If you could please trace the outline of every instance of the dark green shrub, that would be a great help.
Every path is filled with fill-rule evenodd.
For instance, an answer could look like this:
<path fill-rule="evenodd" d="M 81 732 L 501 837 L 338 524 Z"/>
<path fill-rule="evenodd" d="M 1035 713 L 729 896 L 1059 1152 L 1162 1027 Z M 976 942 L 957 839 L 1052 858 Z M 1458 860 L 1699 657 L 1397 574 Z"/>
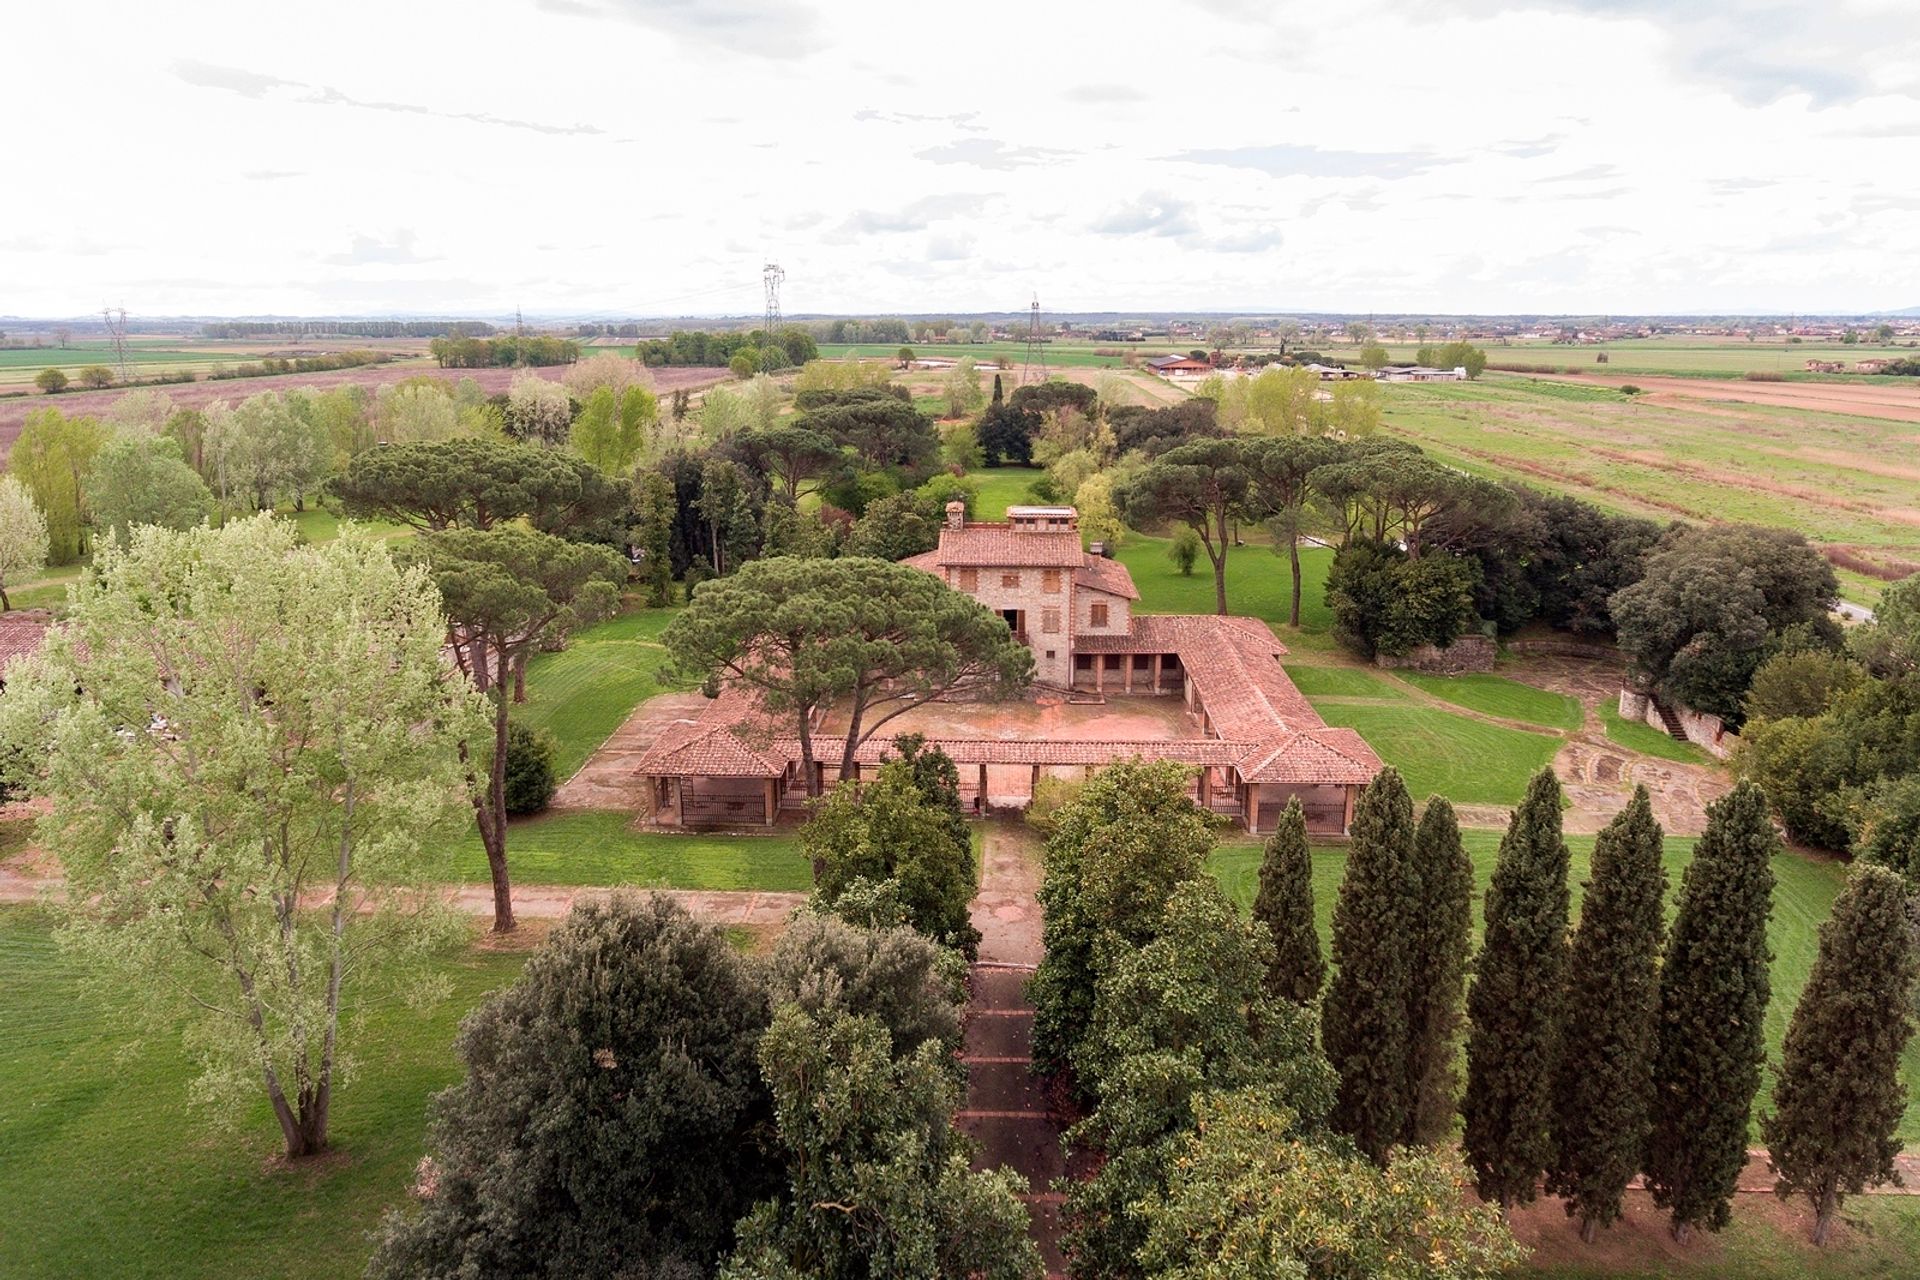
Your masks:
<path fill-rule="evenodd" d="M 555 771 L 556 742 L 548 732 L 513 722 L 508 728 L 504 794 L 507 814 L 514 816 L 524 816 L 544 811 L 559 786 Z"/>

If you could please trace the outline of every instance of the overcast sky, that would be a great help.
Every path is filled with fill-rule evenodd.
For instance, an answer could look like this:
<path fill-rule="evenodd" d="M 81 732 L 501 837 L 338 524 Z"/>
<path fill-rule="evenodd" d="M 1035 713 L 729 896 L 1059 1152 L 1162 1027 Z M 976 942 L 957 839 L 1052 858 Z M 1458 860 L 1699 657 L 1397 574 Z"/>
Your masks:
<path fill-rule="evenodd" d="M 1561 0 L 1430 3 L 971 3 L 953 8 L 796 0 L 389 0 L 381 4 L 9 4 L 0 103 L 10 127 L 0 243 L 0 314 L 71 315 L 123 303 L 132 314 L 351 313 L 756 313 L 763 261 L 783 263 L 788 313 L 1020 309 L 1037 293 L 1045 308 L 1500 312 L 1850 311 L 1920 306 L 1920 4 L 1912 0 Z"/>

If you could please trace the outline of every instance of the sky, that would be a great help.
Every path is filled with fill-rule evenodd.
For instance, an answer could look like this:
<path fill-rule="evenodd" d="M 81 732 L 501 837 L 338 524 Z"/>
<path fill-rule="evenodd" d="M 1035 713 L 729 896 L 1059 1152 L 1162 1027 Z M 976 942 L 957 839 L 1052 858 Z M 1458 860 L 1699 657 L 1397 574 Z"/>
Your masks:
<path fill-rule="evenodd" d="M 1452 4 L 979 0 L 951 8 L 796 0 L 495 0 L 175 5 L 96 0 L 84 7 L 9 5 L 0 108 L 11 127 L 0 227 L 0 315 L 193 314 L 741 315 L 760 311 L 762 264 L 780 262 L 787 314 L 1045 310 L 1515 313 L 1865 312 L 1920 305 L 1920 5 L 1913 0 L 1453 0 Z"/>

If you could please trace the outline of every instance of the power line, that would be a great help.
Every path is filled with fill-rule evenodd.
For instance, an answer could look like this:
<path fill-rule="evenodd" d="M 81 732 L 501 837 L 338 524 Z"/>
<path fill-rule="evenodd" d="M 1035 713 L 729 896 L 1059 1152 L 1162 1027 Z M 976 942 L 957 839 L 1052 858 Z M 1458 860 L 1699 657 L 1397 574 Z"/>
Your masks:
<path fill-rule="evenodd" d="M 780 318 L 779 290 L 784 278 L 784 271 L 777 263 L 767 262 L 763 268 L 763 283 L 765 299 L 765 311 L 762 346 L 763 352 L 770 351 L 775 341 L 775 330 Z M 767 367 L 767 361 L 762 360 L 762 368 Z"/>
<path fill-rule="evenodd" d="M 123 383 L 130 381 L 128 361 L 126 319 L 126 310 L 122 307 L 117 309 L 103 308 L 102 316 L 115 353 L 119 379 Z"/>
<path fill-rule="evenodd" d="M 1031 305 L 1024 363 L 1019 381 L 1022 386 L 1030 382 L 1045 382 L 1048 376 L 1040 329 L 1040 306 L 1036 294 Z"/>

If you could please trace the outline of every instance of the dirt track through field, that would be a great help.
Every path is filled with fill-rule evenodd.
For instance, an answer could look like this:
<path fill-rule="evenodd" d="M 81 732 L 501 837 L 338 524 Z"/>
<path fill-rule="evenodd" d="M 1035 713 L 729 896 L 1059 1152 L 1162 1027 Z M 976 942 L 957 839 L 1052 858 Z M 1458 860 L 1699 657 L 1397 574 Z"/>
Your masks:
<path fill-rule="evenodd" d="M 1920 379 L 1910 379 L 1911 386 L 1878 383 L 1752 382 L 1747 381 L 1650 376 L 1541 374 L 1528 376 L 1580 385 L 1618 388 L 1628 384 L 1640 387 L 1649 403 L 1686 404 L 1698 400 L 1723 401 L 1920 423 Z"/>

